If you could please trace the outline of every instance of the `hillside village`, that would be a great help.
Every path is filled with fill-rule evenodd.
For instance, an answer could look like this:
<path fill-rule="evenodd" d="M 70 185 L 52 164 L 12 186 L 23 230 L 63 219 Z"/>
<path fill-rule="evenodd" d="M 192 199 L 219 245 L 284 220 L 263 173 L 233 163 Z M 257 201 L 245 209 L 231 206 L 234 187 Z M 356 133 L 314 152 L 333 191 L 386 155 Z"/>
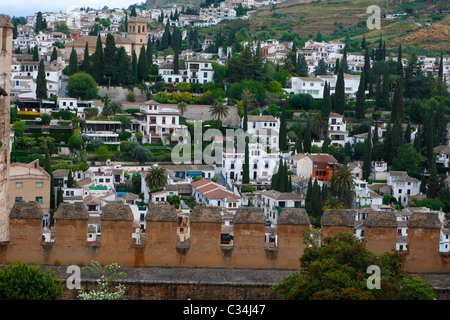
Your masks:
<path fill-rule="evenodd" d="M 200 207 L 218 208 L 221 218 L 221 245 L 233 245 L 234 218 L 239 211 L 255 208 L 264 214 L 265 221 L 265 243 L 278 246 L 277 226 L 281 212 L 293 208 L 304 209 L 309 218 L 311 234 L 321 228 L 321 220 L 327 210 L 351 210 L 354 221 L 351 232 L 359 239 L 364 239 L 365 221 L 371 214 L 391 212 L 398 224 L 396 250 L 408 252 L 408 219 L 415 213 L 435 215 L 440 223 L 439 252 L 450 253 L 450 97 L 450 52 L 441 52 L 435 56 L 403 54 L 401 44 L 395 53 L 387 54 L 382 35 L 377 43 L 366 43 L 361 50 L 349 52 L 345 40 L 308 39 L 300 44 L 282 39 L 244 39 L 242 30 L 221 31 L 217 35 L 204 30 L 219 26 L 222 20 L 252 19 L 252 12 L 261 6 L 271 6 L 272 2 L 225 0 L 218 7 L 147 9 L 137 6 L 127 10 L 81 8 L 65 13 L 42 12 L 0 26 L 11 31 L 12 52 L 10 65 L 3 66 L 11 78 L 0 77 L 0 92 L 9 87 L 10 118 L 7 142 L 10 152 L 8 200 L 12 207 L 19 202 L 38 202 L 43 213 L 42 232 L 43 242 L 55 242 L 55 214 L 63 204 L 83 205 L 89 216 L 87 242 L 96 244 L 102 237 L 102 216 L 104 209 L 117 204 L 129 207 L 133 216 L 133 242 L 139 245 L 147 231 L 147 217 L 155 205 L 170 205 L 178 215 L 178 242 L 189 241 L 191 213 Z M 174 164 L 174 157 L 181 149 L 186 162 Z M 227 133 L 240 131 L 248 133 L 245 139 Z M 212 150 L 212 162 L 204 158 Z"/>

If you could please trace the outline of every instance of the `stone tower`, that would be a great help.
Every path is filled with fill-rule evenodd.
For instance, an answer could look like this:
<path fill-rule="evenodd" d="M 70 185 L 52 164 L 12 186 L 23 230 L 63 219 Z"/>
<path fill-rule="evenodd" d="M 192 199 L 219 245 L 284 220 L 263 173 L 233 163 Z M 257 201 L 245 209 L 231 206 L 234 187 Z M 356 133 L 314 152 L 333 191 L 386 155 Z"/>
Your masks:
<path fill-rule="evenodd" d="M 127 38 L 133 42 L 132 48 L 132 52 L 135 51 L 138 57 L 142 46 L 146 47 L 147 41 L 147 26 L 148 20 L 140 16 L 132 16 L 127 18 L 127 23 L 128 27 L 127 34 Z"/>
<path fill-rule="evenodd" d="M 10 147 L 10 89 L 11 67 L 13 45 L 12 36 L 14 27 L 8 15 L 0 15 L 0 241 L 7 241 L 9 237 L 8 232 L 8 218 L 11 205 L 8 201 L 9 177 Z"/>

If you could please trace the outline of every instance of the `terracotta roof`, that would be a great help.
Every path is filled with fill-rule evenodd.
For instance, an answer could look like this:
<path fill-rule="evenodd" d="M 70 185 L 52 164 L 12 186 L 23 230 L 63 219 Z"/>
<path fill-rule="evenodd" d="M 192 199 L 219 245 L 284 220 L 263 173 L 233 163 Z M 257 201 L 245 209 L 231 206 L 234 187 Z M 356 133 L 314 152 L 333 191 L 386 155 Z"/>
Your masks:
<path fill-rule="evenodd" d="M 204 178 L 203 179 L 195 181 L 190 184 L 191 187 L 195 188 L 199 188 L 208 184 L 213 183 L 211 180 Z"/>
<path fill-rule="evenodd" d="M 275 122 L 278 120 L 272 116 L 266 115 L 261 116 L 255 115 L 248 115 L 248 121 L 251 122 Z"/>

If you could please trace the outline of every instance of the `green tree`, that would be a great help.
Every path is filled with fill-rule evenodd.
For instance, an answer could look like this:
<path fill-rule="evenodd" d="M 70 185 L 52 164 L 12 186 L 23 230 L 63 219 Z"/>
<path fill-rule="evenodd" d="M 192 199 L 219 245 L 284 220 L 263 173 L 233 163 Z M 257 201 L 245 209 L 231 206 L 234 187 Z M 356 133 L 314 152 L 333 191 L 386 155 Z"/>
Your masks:
<path fill-rule="evenodd" d="M 94 55 L 93 64 L 92 75 L 97 83 L 101 82 L 103 78 L 103 48 L 101 39 L 100 34 L 97 36 L 96 49 Z"/>
<path fill-rule="evenodd" d="M 69 64 L 67 74 L 69 76 L 78 72 L 78 60 L 77 53 L 74 48 L 73 46 L 72 49 L 69 60 Z"/>
<path fill-rule="evenodd" d="M 286 113 L 285 106 L 283 103 L 282 107 L 280 121 L 279 141 L 279 149 L 282 151 L 286 151 L 288 146 L 287 145 L 287 134 Z"/>
<path fill-rule="evenodd" d="M 249 164 L 250 166 L 249 159 L 249 154 L 248 139 L 246 136 L 245 147 L 245 153 L 244 157 L 243 170 L 242 183 L 244 184 L 248 184 L 250 181 L 250 175 Z"/>
<path fill-rule="evenodd" d="M 118 73 L 124 71 L 118 69 L 118 49 L 115 42 L 114 36 L 110 32 L 106 38 L 104 51 L 103 54 L 103 73 L 108 79 L 108 86 L 110 86 L 112 81 L 116 82 L 115 81 Z"/>
<path fill-rule="evenodd" d="M 340 115 L 344 115 L 345 105 L 345 93 L 344 72 L 342 68 L 342 66 L 339 71 L 336 83 L 334 102 L 334 111 Z"/>
<path fill-rule="evenodd" d="M 148 60 L 144 46 L 141 46 L 140 52 L 137 64 L 137 76 L 138 82 L 143 82 L 148 81 L 149 71 Z"/>
<path fill-rule="evenodd" d="M 350 207 L 352 199 L 352 194 L 355 184 L 354 179 L 355 179 L 351 172 L 346 164 L 334 168 L 332 176 L 330 181 L 331 183 L 331 187 L 332 191 L 336 193 L 343 204 L 346 208 Z"/>
<path fill-rule="evenodd" d="M 360 120 L 365 118 L 365 77 L 364 70 L 361 75 L 358 90 L 356 94 L 356 108 L 355 117 Z"/>
<path fill-rule="evenodd" d="M 271 295 L 280 295 L 282 300 L 435 300 L 435 295 L 432 285 L 417 277 L 413 278 L 401 272 L 401 260 L 398 252 L 386 252 L 378 256 L 366 248 L 364 243 L 348 232 L 342 232 L 333 237 L 325 237 L 320 246 L 314 245 L 307 247 L 300 259 L 301 266 L 300 271 L 295 272 L 288 276 L 279 284 L 272 287 Z M 379 266 L 381 271 L 380 290 L 372 290 L 368 288 L 368 267 L 373 265 Z"/>
<path fill-rule="evenodd" d="M 105 105 L 103 109 L 102 115 L 107 116 L 113 116 L 122 111 L 122 106 L 120 103 L 113 101 L 115 102 L 111 102 Z"/>
<path fill-rule="evenodd" d="M 118 61 L 117 62 L 117 70 L 118 70 L 116 78 L 117 80 L 117 84 L 119 84 L 123 86 L 128 86 L 133 84 L 133 76 L 132 65 L 130 59 L 130 58 L 127 54 L 124 47 L 120 47 L 118 50 L 117 57 Z"/>
<path fill-rule="evenodd" d="M 324 87 L 322 103 L 321 108 L 321 112 L 322 118 L 326 121 L 328 121 L 329 115 L 331 111 L 331 106 L 330 89 L 329 85 L 327 81 L 325 81 L 325 85 Z"/>
<path fill-rule="evenodd" d="M 42 59 L 39 64 L 38 71 L 38 73 L 36 81 L 36 98 L 39 99 L 40 109 L 42 106 L 42 100 L 47 98 L 47 82 L 45 74 L 45 67 L 44 62 Z"/>
<path fill-rule="evenodd" d="M 0 269 L 0 300 L 57 300 L 62 298 L 63 294 L 63 290 L 62 279 L 56 276 L 55 272 L 51 272 L 47 268 L 45 272 L 41 272 L 39 266 L 35 266 L 32 264 L 28 264 L 18 261 L 9 265 L 2 264 L 4 265 Z"/>
<path fill-rule="evenodd" d="M 153 166 L 147 173 L 146 177 L 145 175 L 145 180 L 147 187 L 151 190 L 164 187 L 166 186 L 168 177 L 167 178 L 167 173 L 165 168 L 158 166 Z"/>
<path fill-rule="evenodd" d="M 96 99 L 98 95 L 98 91 L 97 84 L 94 78 L 90 75 L 81 71 L 70 76 L 67 83 L 67 92 L 68 96 L 79 99 L 84 100 Z"/>
<path fill-rule="evenodd" d="M 100 146 L 96 151 L 97 158 L 102 161 L 106 161 L 110 159 L 111 156 L 109 151 L 107 147 L 105 146 Z"/>
<path fill-rule="evenodd" d="M 218 129 L 222 128 L 221 127 L 221 121 L 223 118 L 228 116 L 229 112 L 229 108 L 226 103 L 225 100 L 221 99 L 216 99 L 213 104 L 210 108 L 209 111 L 212 117 L 217 119 L 218 125 Z"/>
<path fill-rule="evenodd" d="M 364 149 L 364 158 L 362 171 L 362 175 L 363 179 L 368 180 L 371 172 L 372 152 L 372 147 L 371 134 L 371 130 L 368 130 L 368 135 L 365 142 Z"/>
<path fill-rule="evenodd" d="M 53 61 L 57 60 L 58 56 L 58 53 L 56 47 L 53 47 L 51 58 L 51 61 Z"/>
<path fill-rule="evenodd" d="M 80 71 L 84 72 L 88 74 L 91 74 L 90 56 L 89 53 L 88 42 L 86 42 L 84 52 L 84 57 L 80 67 Z"/>
<path fill-rule="evenodd" d="M 392 169 L 398 171 L 406 171 L 409 176 L 417 178 L 421 170 L 420 164 L 424 160 L 422 156 L 416 151 L 413 145 L 409 143 L 405 143 L 397 149 L 396 154 L 392 161 Z"/>
<path fill-rule="evenodd" d="M 426 194 L 427 198 L 436 198 L 439 192 L 441 183 L 438 175 L 436 165 L 436 160 L 434 156 L 432 162 L 432 163 L 430 171 L 430 175 L 427 184 L 427 189 Z"/>

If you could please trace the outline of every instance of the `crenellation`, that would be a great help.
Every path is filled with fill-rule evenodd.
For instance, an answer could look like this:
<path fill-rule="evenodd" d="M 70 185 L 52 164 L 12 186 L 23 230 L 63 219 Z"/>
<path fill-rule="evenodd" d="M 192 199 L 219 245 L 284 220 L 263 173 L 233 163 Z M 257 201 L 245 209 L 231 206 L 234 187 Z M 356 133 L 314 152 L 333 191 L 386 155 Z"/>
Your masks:
<path fill-rule="evenodd" d="M 133 221 L 130 209 L 125 205 L 109 204 L 102 217 L 102 233 L 100 238 L 93 242 L 88 241 L 88 213 L 82 205 L 76 203 L 61 205 L 55 214 L 55 237 L 49 241 L 44 241 L 42 223 L 43 213 L 38 202 L 20 202 L 14 204 L 9 216 L 11 240 L 0 243 L 0 263 L 6 263 L 18 260 L 43 264 L 70 264 L 89 263 L 93 260 L 106 264 L 115 262 L 124 266 L 142 266 L 214 267 L 227 268 L 236 267 L 259 268 L 298 268 L 300 258 L 306 247 L 302 237 L 312 229 L 307 214 L 304 208 L 286 208 L 281 211 L 276 229 L 271 231 L 276 241 L 266 241 L 268 233 L 262 208 L 240 208 L 235 217 L 233 229 L 234 240 L 231 245 L 221 245 L 221 230 L 220 211 L 213 207 L 196 207 L 190 216 L 188 241 L 179 242 L 179 229 L 176 210 L 168 204 L 152 205 L 147 221 L 146 239 L 141 243 L 132 242 Z M 425 272 L 450 272 L 450 257 L 439 251 L 439 238 L 440 226 L 437 214 L 413 212 L 408 223 L 409 246 L 407 251 L 401 251 L 404 271 Z M 398 222 L 392 212 L 368 211 L 364 221 L 365 235 L 363 240 L 368 249 L 379 255 L 386 251 L 395 250 Z M 352 227 L 350 214 L 355 214 L 354 210 L 327 210 L 327 216 L 323 218 L 322 237 L 341 231 L 345 231 Z"/>

